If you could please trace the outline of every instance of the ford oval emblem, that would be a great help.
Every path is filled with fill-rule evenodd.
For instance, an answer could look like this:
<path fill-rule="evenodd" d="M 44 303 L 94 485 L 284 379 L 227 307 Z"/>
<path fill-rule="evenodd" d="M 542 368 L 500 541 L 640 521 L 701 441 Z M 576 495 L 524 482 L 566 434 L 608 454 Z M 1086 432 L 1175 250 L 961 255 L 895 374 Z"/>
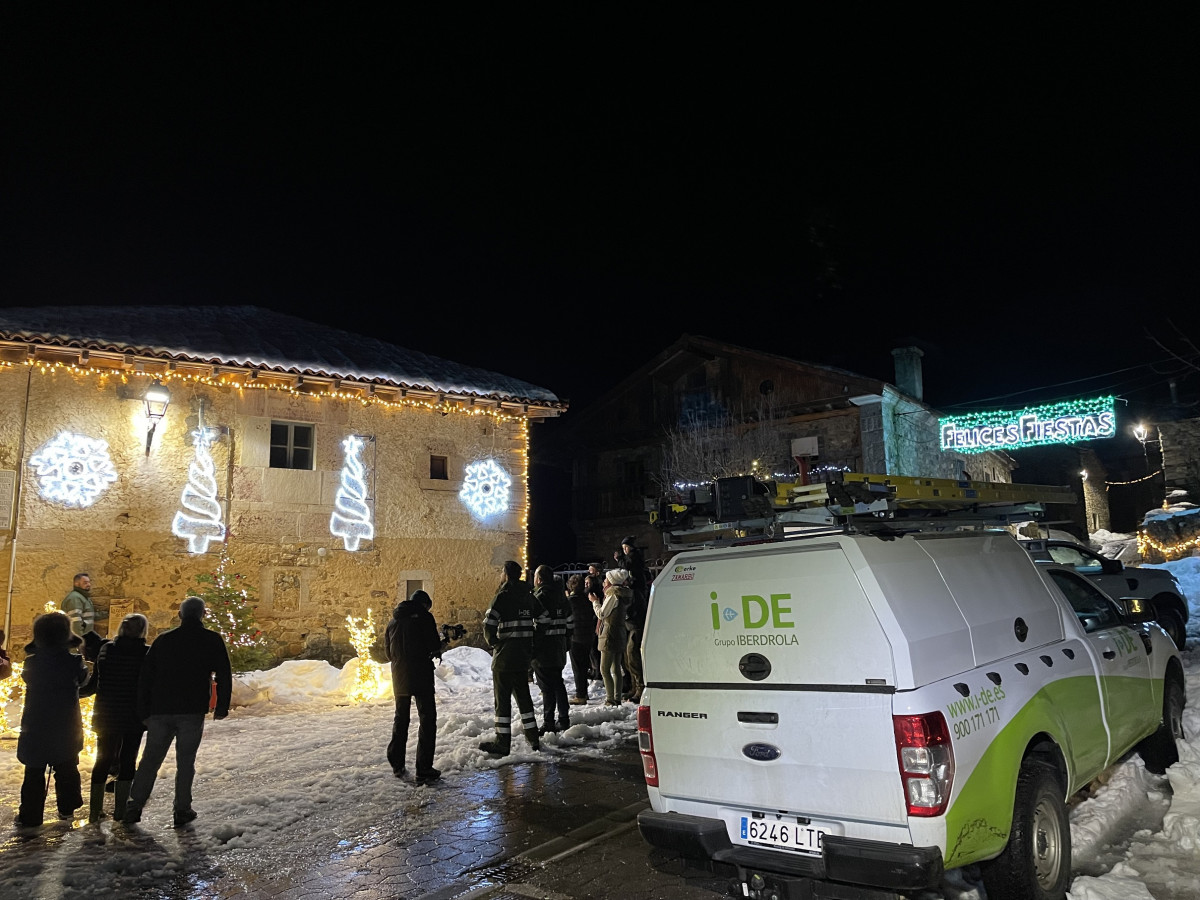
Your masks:
<path fill-rule="evenodd" d="M 750 759 L 758 761 L 772 761 L 779 758 L 782 752 L 781 749 L 773 745 L 765 743 L 751 743 L 744 746 L 742 749 L 743 754 Z"/>

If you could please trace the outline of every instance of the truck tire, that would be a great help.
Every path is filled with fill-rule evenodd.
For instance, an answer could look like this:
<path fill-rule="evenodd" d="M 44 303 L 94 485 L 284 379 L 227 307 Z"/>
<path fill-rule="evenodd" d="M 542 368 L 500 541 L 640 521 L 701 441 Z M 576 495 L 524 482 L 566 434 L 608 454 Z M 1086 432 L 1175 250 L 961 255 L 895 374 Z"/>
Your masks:
<path fill-rule="evenodd" d="M 1171 604 L 1170 600 L 1164 602 L 1154 601 L 1153 606 L 1155 613 L 1155 620 L 1168 634 L 1179 650 L 1184 650 L 1186 641 L 1186 629 L 1182 615 Z"/>
<path fill-rule="evenodd" d="M 1159 775 L 1164 774 L 1167 768 L 1179 760 L 1176 739 L 1183 739 L 1182 716 L 1185 700 L 1183 687 L 1176 678 L 1168 678 L 1164 686 L 1163 717 L 1158 729 L 1139 744 L 1137 748 L 1148 772 Z"/>
<path fill-rule="evenodd" d="M 1017 778 L 1012 827 L 1007 846 L 998 857 L 980 866 L 988 900 L 1064 900 L 1071 877 L 1071 837 L 1063 789 L 1053 767 L 1032 759 L 1025 759 Z"/>

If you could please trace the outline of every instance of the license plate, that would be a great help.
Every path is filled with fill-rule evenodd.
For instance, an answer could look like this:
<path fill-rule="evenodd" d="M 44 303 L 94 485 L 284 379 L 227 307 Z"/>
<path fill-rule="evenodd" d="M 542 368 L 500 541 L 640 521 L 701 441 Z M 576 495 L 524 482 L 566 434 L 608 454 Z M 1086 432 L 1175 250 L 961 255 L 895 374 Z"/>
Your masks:
<path fill-rule="evenodd" d="M 828 830 L 809 825 L 802 825 L 795 822 L 772 819 L 759 819 L 743 816 L 740 821 L 740 838 L 747 844 L 814 854 L 821 853 L 823 837 Z"/>

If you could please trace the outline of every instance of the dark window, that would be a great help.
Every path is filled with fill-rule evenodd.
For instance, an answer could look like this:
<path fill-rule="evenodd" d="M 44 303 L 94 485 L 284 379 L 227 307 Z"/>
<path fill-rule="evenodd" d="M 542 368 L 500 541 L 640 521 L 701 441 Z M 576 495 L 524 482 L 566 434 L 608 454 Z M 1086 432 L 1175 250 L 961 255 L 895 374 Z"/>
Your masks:
<path fill-rule="evenodd" d="M 314 438 L 315 426 L 301 423 L 271 422 L 270 467 L 291 469 L 312 470 L 314 457 Z"/>
<path fill-rule="evenodd" d="M 430 455 L 430 473 L 429 478 L 436 480 L 448 480 L 448 459 L 444 456 L 436 456 Z"/>
<path fill-rule="evenodd" d="M 1122 621 L 1120 613 L 1113 601 L 1087 581 L 1071 573 L 1058 570 L 1051 570 L 1050 574 L 1055 583 L 1067 598 L 1086 631 L 1090 632 L 1119 625 Z"/>

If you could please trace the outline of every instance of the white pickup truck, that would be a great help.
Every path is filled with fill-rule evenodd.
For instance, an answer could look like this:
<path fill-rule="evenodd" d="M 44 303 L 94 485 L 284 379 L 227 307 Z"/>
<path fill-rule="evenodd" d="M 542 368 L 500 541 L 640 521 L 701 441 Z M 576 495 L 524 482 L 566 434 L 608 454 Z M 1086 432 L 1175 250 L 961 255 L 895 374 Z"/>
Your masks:
<path fill-rule="evenodd" d="M 746 897 L 881 900 L 936 887 L 948 868 L 980 863 L 989 900 L 1062 900 L 1072 877 L 1066 800 L 1134 747 L 1156 773 L 1175 761 L 1185 695 L 1182 667 L 1174 643 L 1135 601 L 1117 602 L 1068 567 L 1035 562 L 1007 532 L 942 533 L 832 534 L 740 547 L 680 552 L 654 581 L 643 642 L 645 688 L 638 714 L 639 739 L 651 808 L 639 816 L 640 832 L 648 843 L 736 866 Z"/>

